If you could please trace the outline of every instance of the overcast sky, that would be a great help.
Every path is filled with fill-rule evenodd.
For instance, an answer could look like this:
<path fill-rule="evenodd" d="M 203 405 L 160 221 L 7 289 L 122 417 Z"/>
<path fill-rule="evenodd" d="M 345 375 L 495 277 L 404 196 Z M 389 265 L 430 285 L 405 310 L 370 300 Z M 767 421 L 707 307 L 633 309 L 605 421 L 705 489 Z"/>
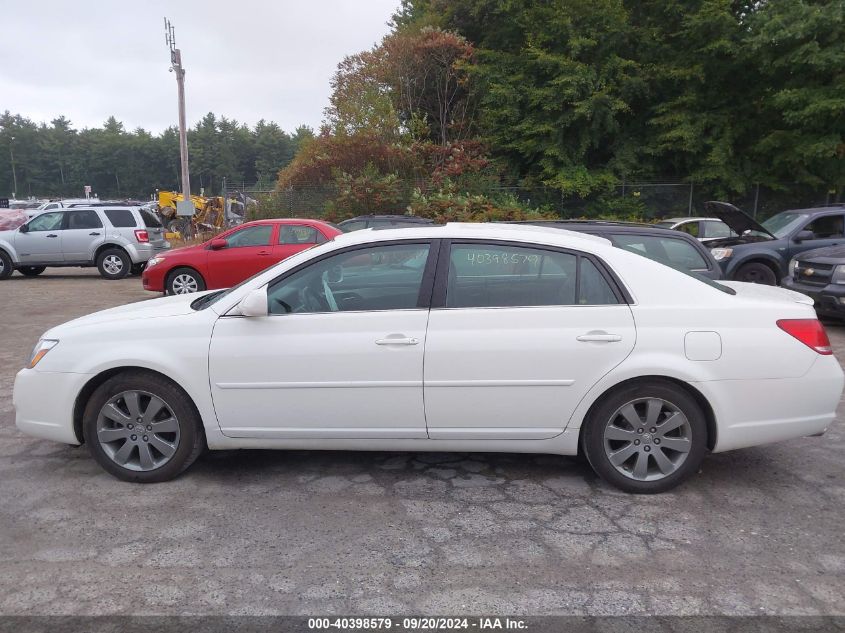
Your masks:
<path fill-rule="evenodd" d="M 112 114 L 129 129 L 140 127 L 156 132 L 177 123 L 176 84 L 164 38 L 163 17 L 172 21 L 186 71 L 187 117 L 191 127 L 208 111 L 254 125 L 259 119 L 274 120 L 289 132 L 302 123 L 318 128 L 330 91 L 329 82 L 338 62 L 346 55 L 373 47 L 388 31 L 386 24 L 400 0 L 178 0 L 95 1 L 91 0 L 0 0 L 0 112 L 7 109 L 39 122 L 66 115 L 76 128 L 99 126 Z"/>

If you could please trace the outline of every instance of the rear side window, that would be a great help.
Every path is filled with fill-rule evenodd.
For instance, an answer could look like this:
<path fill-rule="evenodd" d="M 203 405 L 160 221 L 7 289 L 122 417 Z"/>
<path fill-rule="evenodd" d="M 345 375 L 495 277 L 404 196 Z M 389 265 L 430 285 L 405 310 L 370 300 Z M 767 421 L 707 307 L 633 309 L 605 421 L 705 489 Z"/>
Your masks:
<path fill-rule="evenodd" d="M 67 212 L 67 222 L 66 227 L 68 230 L 81 229 L 91 229 L 102 228 L 102 223 L 97 213 L 92 210 L 73 210 Z"/>
<path fill-rule="evenodd" d="M 161 228 L 162 225 L 156 216 L 148 211 L 144 210 L 140 210 L 140 214 L 144 223 L 147 228 Z"/>
<path fill-rule="evenodd" d="M 446 308 L 596 305 L 617 304 L 617 298 L 604 277 L 588 259 L 574 254 L 526 247 L 477 244 L 479 245 L 452 245 L 446 301 Z"/>
<path fill-rule="evenodd" d="M 731 236 L 732 232 L 728 226 L 722 222 L 718 221 L 714 221 L 704 221 L 705 232 L 704 237 L 709 238 L 722 238 Z"/>
<path fill-rule="evenodd" d="M 666 237 L 649 236 L 625 234 L 616 234 L 611 236 L 613 242 L 618 247 L 649 258 L 676 268 L 681 268 L 685 270 L 706 270 L 710 268 L 704 257 L 693 244 L 685 240 Z"/>
<path fill-rule="evenodd" d="M 314 227 L 303 225 L 280 225 L 279 240 L 279 244 L 284 245 L 309 244 L 315 244 L 320 242 L 319 238 L 322 234 L 317 231 Z M 322 241 L 326 241 L 324 238 Z"/>
<path fill-rule="evenodd" d="M 105 214 L 112 226 L 116 228 L 136 227 L 137 224 L 131 211 L 127 209 L 112 209 L 104 211 Z"/>
<path fill-rule="evenodd" d="M 699 221 L 690 221 L 678 225 L 677 229 L 694 237 L 697 238 L 699 237 Z"/>

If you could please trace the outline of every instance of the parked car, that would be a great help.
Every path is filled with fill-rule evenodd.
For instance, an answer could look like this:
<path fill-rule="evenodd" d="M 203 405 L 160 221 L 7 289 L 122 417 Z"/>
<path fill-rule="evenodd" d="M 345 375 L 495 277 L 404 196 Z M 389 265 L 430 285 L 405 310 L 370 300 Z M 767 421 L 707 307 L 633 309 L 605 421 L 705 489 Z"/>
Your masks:
<path fill-rule="evenodd" d="M 105 279 L 120 279 L 130 274 L 140 274 L 146 262 L 156 254 L 169 247 L 162 226 L 155 216 L 136 207 L 91 207 L 44 211 L 14 230 L 0 231 L 0 279 L 8 278 L 15 269 L 25 276 L 38 276 L 48 267 L 96 267 Z"/>
<path fill-rule="evenodd" d="M 46 201 L 34 208 L 27 208 L 27 215 L 31 218 L 41 214 L 45 211 L 50 211 L 57 210 L 79 206 L 92 206 L 100 202 L 97 197 L 88 199 L 83 198 L 77 199 L 70 199 Z"/>
<path fill-rule="evenodd" d="M 298 219 L 272 219 L 245 223 L 222 233 L 206 242 L 161 253 L 149 261 L 142 275 L 143 287 L 147 290 L 172 294 L 187 294 L 210 289 L 226 288 L 239 283 L 248 277 L 305 249 L 328 241 L 342 233 L 335 227 L 323 221 Z"/>
<path fill-rule="evenodd" d="M 713 239 L 730 237 L 736 235 L 727 224 L 717 218 L 683 217 L 676 217 L 662 220 L 654 225 L 659 227 L 672 229 L 684 232 L 703 242 L 707 242 Z"/>
<path fill-rule="evenodd" d="M 813 299 L 816 312 L 823 316 L 841 319 L 845 318 L 845 245 L 840 245 L 806 251 L 798 255 L 790 262 L 788 275 L 780 282 L 783 287 L 805 294 Z"/>
<path fill-rule="evenodd" d="M 364 215 L 342 221 L 337 225 L 340 230 L 344 232 L 349 232 L 369 228 L 379 229 L 409 227 L 434 224 L 433 220 L 416 216 L 402 215 Z"/>
<path fill-rule="evenodd" d="M 737 237 L 718 239 L 708 242 L 712 254 L 720 264 L 727 279 L 770 285 L 775 285 L 787 274 L 790 260 L 802 252 L 823 247 L 845 244 L 845 207 L 839 206 L 783 211 L 760 223 L 731 204 L 713 201 L 704 204 L 708 212 L 720 218 L 736 233 Z"/>
<path fill-rule="evenodd" d="M 350 233 L 297 254 L 227 291 L 162 298 L 105 310 L 47 330 L 35 346 L 29 365 L 16 375 L 13 399 L 18 429 L 30 435 L 76 445 L 84 442 L 101 466 L 116 477 L 133 482 L 167 481 L 185 470 L 204 449 L 290 449 L 520 452 L 571 455 L 582 451 L 599 476 L 628 492 L 653 493 L 671 489 L 697 471 L 705 454 L 822 433 L 834 419 L 845 379 L 808 297 L 783 289 L 694 277 L 612 245 L 605 239 L 576 232 L 499 224 L 451 224 L 445 226 Z"/>
<path fill-rule="evenodd" d="M 561 220 L 557 221 L 531 221 L 524 224 L 552 227 L 586 233 L 607 238 L 615 246 L 655 260 L 670 266 L 702 275 L 713 280 L 722 278 L 721 269 L 707 247 L 688 234 L 649 224 L 605 221 L 601 220 Z"/>

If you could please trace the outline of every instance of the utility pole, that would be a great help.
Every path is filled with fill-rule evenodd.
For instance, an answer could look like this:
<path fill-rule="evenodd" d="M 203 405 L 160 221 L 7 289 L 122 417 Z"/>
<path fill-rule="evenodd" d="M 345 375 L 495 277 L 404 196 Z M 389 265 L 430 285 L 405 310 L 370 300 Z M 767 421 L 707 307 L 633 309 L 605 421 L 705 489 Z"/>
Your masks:
<path fill-rule="evenodd" d="M 181 51 L 176 47 L 174 28 L 167 18 L 164 19 L 166 38 L 166 42 L 171 52 L 171 72 L 175 72 L 177 81 L 178 91 L 179 126 L 182 192 L 186 203 L 190 203 L 191 199 L 187 139 L 184 84 L 185 72 L 181 60 Z"/>
<path fill-rule="evenodd" d="M 15 136 L 10 136 L 10 142 L 9 146 L 10 154 L 10 158 L 13 175 L 13 181 L 14 185 L 13 198 L 16 198 L 17 189 L 16 170 L 14 157 L 13 152 L 13 143 L 15 139 Z"/>

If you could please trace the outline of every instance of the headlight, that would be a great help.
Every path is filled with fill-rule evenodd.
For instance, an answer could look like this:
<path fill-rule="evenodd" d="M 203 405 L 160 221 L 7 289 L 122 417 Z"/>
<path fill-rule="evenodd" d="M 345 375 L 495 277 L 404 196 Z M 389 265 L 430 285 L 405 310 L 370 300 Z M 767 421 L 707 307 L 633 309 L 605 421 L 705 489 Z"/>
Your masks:
<path fill-rule="evenodd" d="M 794 277 L 797 264 L 797 259 L 794 258 L 790 260 L 788 270 L 788 276 L 790 277 Z"/>
<path fill-rule="evenodd" d="M 33 369 L 49 351 L 59 343 L 59 341 L 54 339 L 40 339 L 34 348 L 31 355 L 28 367 Z"/>
<path fill-rule="evenodd" d="M 732 248 L 715 248 L 710 250 L 715 260 L 719 261 L 728 258 L 732 256 Z"/>
<path fill-rule="evenodd" d="M 831 283 L 838 284 L 845 284 L 845 265 L 838 265 L 834 267 L 834 269 L 831 278 Z"/>
<path fill-rule="evenodd" d="M 164 261 L 165 258 L 161 256 L 154 256 L 154 257 L 148 260 L 146 264 L 146 268 L 149 268 L 158 264 Z"/>

